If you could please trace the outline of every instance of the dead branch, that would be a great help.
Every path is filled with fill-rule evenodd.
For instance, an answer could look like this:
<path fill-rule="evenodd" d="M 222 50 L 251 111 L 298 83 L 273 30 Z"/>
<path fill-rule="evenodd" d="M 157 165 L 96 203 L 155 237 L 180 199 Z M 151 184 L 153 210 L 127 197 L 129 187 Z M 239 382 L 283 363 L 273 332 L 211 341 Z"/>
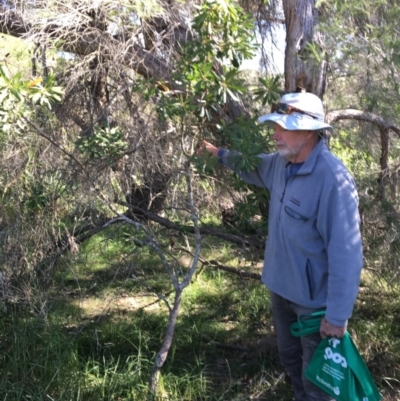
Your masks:
<path fill-rule="evenodd" d="M 121 52 L 118 53 L 121 55 L 119 62 L 135 70 L 140 74 L 147 78 L 151 77 L 156 80 L 167 81 L 169 80 L 172 69 L 166 61 L 156 56 L 138 44 L 136 39 L 133 35 L 127 40 L 126 36 L 120 40 L 116 39 L 109 33 L 100 30 L 96 27 L 85 27 L 85 29 L 79 29 L 71 24 L 70 26 L 62 27 L 54 23 L 49 23 L 41 27 L 40 35 L 44 35 L 51 39 L 62 39 L 62 50 L 73 53 L 80 56 L 86 56 L 101 51 L 103 59 L 111 59 L 112 52 L 106 50 L 112 48 L 120 48 Z M 23 15 L 15 10 L 0 6 L 0 33 L 6 34 L 23 39 L 29 36 L 38 35 L 39 33 L 35 32 L 31 24 L 25 20 Z"/>
<path fill-rule="evenodd" d="M 228 266 L 222 265 L 219 261 L 213 260 L 208 260 L 200 257 L 199 260 L 203 265 L 204 266 L 206 266 L 222 270 L 233 274 L 238 275 L 242 278 L 247 278 L 254 279 L 260 281 L 261 281 L 261 275 L 256 273 L 247 272 L 242 269 L 233 268 Z M 173 248 L 176 250 L 179 250 L 184 252 L 193 257 L 195 256 L 192 253 L 186 249 L 178 246 Z"/>
<path fill-rule="evenodd" d="M 51 21 L 44 21 L 34 27 L 26 20 L 24 15 L 16 10 L 0 5 L 0 33 L 7 34 L 22 39 L 30 38 L 33 42 L 57 42 L 57 49 L 83 57 L 90 57 L 101 54 L 102 63 L 110 62 L 133 70 L 138 74 L 147 79 L 151 78 L 158 83 L 160 88 L 171 93 L 184 93 L 184 88 L 172 78 L 172 74 L 174 70 L 172 63 L 168 59 L 156 54 L 153 49 L 149 50 L 142 46 L 138 37 L 140 31 L 114 35 L 107 31 L 107 25 L 101 26 L 90 26 L 72 23 L 64 25 Z M 178 15 L 170 14 L 169 19 L 175 20 L 171 28 L 174 33 L 171 34 L 178 46 L 194 38 L 190 29 Z M 218 119 L 222 117 L 230 120 L 243 115 L 248 116 L 248 111 L 243 103 L 227 98 L 227 108 L 217 108 Z M 74 119 L 81 128 L 88 125 L 75 114 Z M 82 7 L 81 13 L 88 13 L 90 9 L 86 10 Z"/>
<path fill-rule="evenodd" d="M 37 134 L 45 139 L 67 156 L 75 162 L 81 169 L 83 171 L 85 170 L 84 166 L 75 158 L 75 156 L 70 153 L 61 145 L 51 138 L 39 127 L 33 122 L 23 116 L 22 115 L 22 119 L 35 130 Z"/>
<path fill-rule="evenodd" d="M 208 266 L 211 267 L 219 269 L 233 274 L 238 275 L 242 278 L 247 278 L 254 279 L 260 281 L 261 281 L 261 275 L 257 273 L 255 273 L 247 272 L 241 269 L 240 270 L 238 269 L 223 265 L 219 262 L 215 260 L 211 260 L 209 261 L 204 261 L 203 263 Z"/>
<path fill-rule="evenodd" d="M 252 247 L 262 250 L 265 246 L 264 240 L 258 238 L 234 235 L 220 230 L 208 227 L 199 227 L 202 236 L 208 235 L 212 235 L 233 243 L 243 246 Z M 129 208 L 132 214 L 136 214 L 138 218 L 146 217 L 148 219 L 158 223 L 166 228 L 175 230 L 193 233 L 194 232 L 194 228 L 190 226 L 186 226 L 180 225 L 168 219 L 162 217 L 156 214 L 141 208 L 130 205 L 126 203 L 121 203 L 125 206 Z"/>
<path fill-rule="evenodd" d="M 388 130 L 393 131 L 396 135 L 400 137 L 400 128 L 378 115 L 371 113 L 358 110 L 354 109 L 344 109 L 340 110 L 336 110 L 330 111 L 326 114 L 326 121 L 330 124 L 334 123 L 341 120 L 354 120 L 368 122 L 373 124 L 377 126 L 381 130 Z"/>

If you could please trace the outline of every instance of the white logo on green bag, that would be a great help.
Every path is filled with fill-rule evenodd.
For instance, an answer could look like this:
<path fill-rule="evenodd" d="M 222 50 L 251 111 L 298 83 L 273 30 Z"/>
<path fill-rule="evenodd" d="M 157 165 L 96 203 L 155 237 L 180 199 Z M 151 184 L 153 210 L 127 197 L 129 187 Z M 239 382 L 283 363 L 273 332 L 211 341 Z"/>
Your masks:
<path fill-rule="evenodd" d="M 328 339 L 329 344 L 334 348 L 336 348 L 336 346 L 340 344 L 341 341 L 339 339 L 335 338 L 332 338 Z"/>
<path fill-rule="evenodd" d="M 325 348 L 325 354 L 324 356 L 325 360 L 331 359 L 334 363 L 340 364 L 343 368 L 347 368 L 347 361 L 343 356 L 338 353 L 333 352 L 331 348 L 330 347 L 326 347 L 328 348 Z"/>
<path fill-rule="evenodd" d="M 317 375 L 316 374 L 316 379 L 322 384 L 328 388 L 332 391 L 333 391 L 336 396 L 339 396 L 340 394 L 340 390 L 338 386 L 334 387 L 329 383 L 327 382 L 323 379 Z M 363 401 L 365 401 L 364 399 Z"/>
<path fill-rule="evenodd" d="M 341 365 L 343 368 L 347 368 L 347 361 L 343 356 L 338 353 L 333 352 L 331 348 L 327 347 L 325 350 L 325 354 L 324 356 L 325 360 L 331 359 L 334 362 Z M 340 340 L 336 338 L 330 338 L 328 341 L 330 345 L 334 348 L 336 348 L 336 346 L 340 344 Z"/>

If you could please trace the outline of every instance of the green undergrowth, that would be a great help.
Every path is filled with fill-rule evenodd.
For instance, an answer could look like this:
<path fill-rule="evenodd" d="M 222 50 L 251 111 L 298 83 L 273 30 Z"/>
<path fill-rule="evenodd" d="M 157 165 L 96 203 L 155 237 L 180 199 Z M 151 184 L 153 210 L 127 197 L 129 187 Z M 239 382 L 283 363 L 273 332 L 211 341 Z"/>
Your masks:
<path fill-rule="evenodd" d="M 163 341 L 169 310 L 160 295 L 171 304 L 174 294 L 170 280 L 159 258 L 140 242 L 143 238 L 132 229 L 117 225 L 99 234 L 83 245 L 68 268 L 58 272 L 50 298 L 41 305 L 7 305 L 0 318 L 0 399 L 9 401 L 24 400 L 85 400 L 145 400 L 149 376 L 154 357 Z M 200 264 L 198 271 L 184 294 L 173 343 L 162 373 L 159 389 L 159 400 L 216 400 L 291 400 L 291 388 L 278 361 L 267 292 L 259 281 Z M 397 292 L 394 288 L 365 276 L 350 329 L 377 383 L 385 394 L 385 400 L 394 400 L 399 387 L 400 334 L 400 301 L 392 295 Z M 224 265 L 255 273 L 261 273 L 260 266 L 255 264 L 255 252 L 249 254 L 214 238 L 205 237 L 201 258 L 217 261 Z M 157 234 L 162 246 L 170 253 L 168 259 L 177 276 L 183 277 L 190 263 L 182 250 L 186 245 L 184 238 L 165 231 Z"/>

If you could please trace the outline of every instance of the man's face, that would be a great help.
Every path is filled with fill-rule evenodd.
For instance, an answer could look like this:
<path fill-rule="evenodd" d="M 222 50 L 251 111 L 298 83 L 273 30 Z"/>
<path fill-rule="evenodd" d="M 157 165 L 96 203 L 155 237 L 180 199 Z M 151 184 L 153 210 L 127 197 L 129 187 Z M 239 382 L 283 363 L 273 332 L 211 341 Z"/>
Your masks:
<path fill-rule="evenodd" d="M 315 136 L 312 132 L 303 130 L 290 131 L 283 128 L 279 124 L 274 124 L 274 131 L 273 138 L 280 154 L 282 156 L 292 162 L 300 162 L 304 161 L 312 149 L 315 145 Z"/>

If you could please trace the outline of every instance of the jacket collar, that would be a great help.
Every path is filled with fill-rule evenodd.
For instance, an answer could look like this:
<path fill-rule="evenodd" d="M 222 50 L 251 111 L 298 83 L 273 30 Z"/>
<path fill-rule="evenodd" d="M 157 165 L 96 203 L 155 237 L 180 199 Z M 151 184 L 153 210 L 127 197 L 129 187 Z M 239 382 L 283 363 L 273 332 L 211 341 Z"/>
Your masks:
<path fill-rule="evenodd" d="M 321 139 L 312 150 L 309 155 L 300 169 L 298 173 L 298 175 L 303 175 L 310 174 L 313 170 L 320 154 L 325 150 L 327 150 L 327 146 L 326 145 L 325 140 Z"/>

